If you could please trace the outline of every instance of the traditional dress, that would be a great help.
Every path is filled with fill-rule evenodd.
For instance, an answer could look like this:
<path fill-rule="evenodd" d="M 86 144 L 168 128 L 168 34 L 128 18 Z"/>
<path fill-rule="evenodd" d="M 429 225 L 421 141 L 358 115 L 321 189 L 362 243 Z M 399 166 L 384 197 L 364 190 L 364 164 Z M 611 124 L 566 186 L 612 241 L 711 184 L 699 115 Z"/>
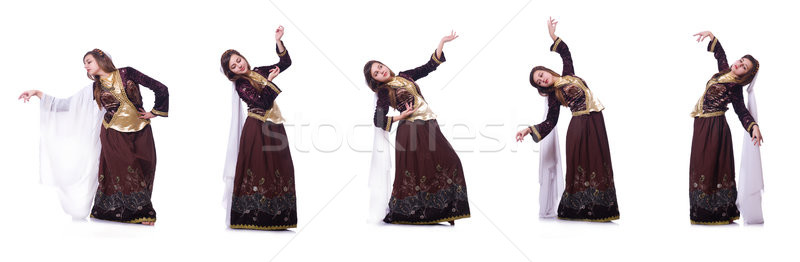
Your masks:
<path fill-rule="evenodd" d="M 426 76 L 445 61 L 444 54 L 438 59 L 434 53 L 426 64 L 417 68 L 401 72 L 380 87 L 377 92 L 378 99 L 374 116 L 374 125 L 389 132 L 392 126 L 392 119 L 387 114 L 390 106 L 399 111 L 405 111 L 405 103 L 410 103 L 416 110 L 412 115 L 398 122 L 395 147 L 396 161 L 395 176 L 391 196 L 389 200 L 389 210 L 383 221 L 387 223 L 410 224 L 432 224 L 464 218 L 470 216 L 466 185 L 460 160 L 455 151 L 443 135 L 436 120 L 436 116 L 421 94 L 420 90 L 415 81 Z"/>
<path fill-rule="evenodd" d="M 230 211 L 230 228 L 241 229 L 277 230 L 297 227 L 297 217 L 294 170 L 283 119 L 279 107 L 274 101 L 281 91 L 277 86 L 266 78 L 269 74 L 269 70 L 277 66 L 283 72 L 292 64 L 288 51 L 277 52 L 280 60 L 276 65 L 257 67 L 248 72 L 247 76 L 235 80 L 235 89 L 239 96 L 248 106 L 247 117 L 241 130 L 233 184 Z"/>
<path fill-rule="evenodd" d="M 99 184 L 91 213 L 92 218 L 130 223 L 155 222 L 156 214 L 151 201 L 156 163 L 156 154 L 152 131 L 150 127 L 150 119 L 139 119 L 139 111 L 143 111 L 139 85 L 150 88 L 155 94 L 154 107 L 150 112 L 158 116 L 168 117 L 168 90 L 166 86 L 130 67 L 126 67 L 115 71 L 106 78 L 100 79 L 101 90 L 97 99 L 105 110 L 100 137 L 102 147 L 100 155 L 100 165 L 98 179 Z"/>
<path fill-rule="evenodd" d="M 707 50 L 713 52 L 718 64 L 719 73 L 715 74 L 707 83 L 704 94 L 697 103 L 691 115 L 694 119 L 694 127 L 690 163 L 690 179 L 689 183 L 690 201 L 690 219 L 693 224 L 728 224 L 739 218 L 739 211 L 736 206 L 737 192 L 735 180 L 733 148 L 730 130 L 725 117 L 725 113 L 728 109 L 727 104 L 732 103 L 735 111 L 746 131 L 751 134 L 756 122 L 744 104 L 742 87 L 738 78 L 730 70 L 724 50 L 718 40 L 714 38 L 709 44 Z"/>
<path fill-rule="evenodd" d="M 569 107 L 573 115 L 567 131 L 566 144 L 567 169 L 565 175 L 565 188 L 559 204 L 557 214 L 560 219 L 577 220 L 601 222 L 619 219 L 619 214 L 613 177 L 613 172 L 609 147 L 602 111 L 604 107 L 588 88 L 585 82 L 575 75 L 570 51 L 562 39 L 558 38 L 551 47 L 551 51 L 560 53 L 563 63 L 562 77 L 554 77 L 554 93 L 548 96 L 548 110 L 546 119 L 541 123 L 530 127 L 532 136 L 535 142 L 539 142 L 551 132 L 556 125 L 561 104 L 559 97 L 563 98 L 563 105 Z"/>

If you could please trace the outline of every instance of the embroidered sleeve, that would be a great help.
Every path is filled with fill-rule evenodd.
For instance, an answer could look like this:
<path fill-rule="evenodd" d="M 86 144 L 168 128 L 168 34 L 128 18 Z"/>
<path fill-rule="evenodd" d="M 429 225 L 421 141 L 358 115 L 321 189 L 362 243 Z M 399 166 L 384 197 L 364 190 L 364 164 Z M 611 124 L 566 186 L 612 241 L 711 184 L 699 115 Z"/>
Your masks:
<path fill-rule="evenodd" d="M 383 88 L 378 91 L 378 100 L 377 102 L 373 120 L 376 127 L 383 129 L 387 132 L 391 130 L 392 122 L 392 117 L 387 115 L 389 111 L 390 103 L 389 95 L 388 94 L 389 90 L 384 88 Z"/>
<path fill-rule="evenodd" d="M 718 71 L 723 71 L 729 68 L 729 67 L 725 52 L 721 44 L 715 36 L 709 43 L 708 48 L 707 46 L 707 51 L 715 53 L 714 54 L 714 56 L 717 61 L 718 65 Z"/>
<path fill-rule="evenodd" d="M 254 88 L 251 84 L 247 79 L 238 79 L 236 82 L 236 90 L 242 100 L 250 106 L 265 109 L 270 109 L 274 101 L 278 94 L 277 92 L 268 86 L 263 88 L 260 93 L 255 87 Z"/>
<path fill-rule="evenodd" d="M 557 52 L 561 56 L 563 65 L 562 76 L 567 75 L 574 75 L 573 60 L 572 62 L 571 54 L 568 47 L 566 43 L 565 44 L 559 36 L 549 49 L 553 52 Z"/>
<path fill-rule="evenodd" d="M 753 126 L 757 125 L 757 124 L 747 108 L 744 102 L 743 95 L 743 89 L 741 85 L 736 85 L 732 90 L 730 95 L 731 100 L 734 110 L 741 122 L 746 131 L 752 135 Z"/>
<path fill-rule="evenodd" d="M 539 124 L 529 127 L 532 130 L 531 135 L 535 142 L 539 142 L 551 132 L 557 124 L 560 111 L 560 104 L 555 97 L 552 95 L 548 97 L 548 112 L 545 120 Z"/>
<path fill-rule="evenodd" d="M 275 68 L 276 66 L 281 69 L 280 70 L 281 74 L 282 73 L 291 66 L 292 62 L 289 54 L 288 53 L 288 49 L 287 49 L 284 44 L 284 50 L 283 52 L 279 52 L 277 44 L 276 45 L 276 52 L 278 55 L 280 59 L 278 63 L 268 66 L 254 68 L 254 70 L 258 69 L 261 71 L 266 72 L 265 78 L 269 73 L 269 69 Z M 283 43 L 282 40 L 281 43 Z"/>
<path fill-rule="evenodd" d="M 426 76 L 431 72 L 435 71 L 440 64 L 446 61 L 445 56 L 443 51 L 441 57 L 436 57 L 436 53 L 434 52 L 429 59 L 427 63 L 423 65 L 416 68 L 400 72 L 400 74 L 404 74 L 409 76 L 415 81 Z"/>
<path fill-rule="evenodd" d="M 127 67 L 126 70 L 127 78 L 142 86 L 144 86 L 150 89 L 154 92 L 155 96 L 154 106 L 151 112 L 155 115 L 164 117 L 168 117 L 169 101 L 169 94 L 167 86 L 156 80 L 146 75 L 131 67 Z"/>

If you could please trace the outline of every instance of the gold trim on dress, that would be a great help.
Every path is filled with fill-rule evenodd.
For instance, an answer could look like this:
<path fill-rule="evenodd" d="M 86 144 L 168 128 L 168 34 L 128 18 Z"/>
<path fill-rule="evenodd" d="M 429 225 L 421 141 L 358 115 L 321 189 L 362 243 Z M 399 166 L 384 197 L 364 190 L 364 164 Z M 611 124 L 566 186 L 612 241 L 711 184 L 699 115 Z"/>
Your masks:
<path fill-rule="evenodd" d="M 591 91 L 584 83 L 581 79 L 570 75 L 565 75 L 567 76 L 557 77 L 554 81 L 554 86 L 558 89 L 562 90 L 566 87 L 572 85 L 580 88 L 583 92 L 585 97 L 585 101 L 584 101 L 586 109 L 579 111 L 572 112 L 572 115 L 575 116 L 585 115 L 594 112 L 600 112 L 605 109 L 602 103 L 598 99 L 594 97 Z"/>
<path fill-rule="evenodd" d="M 285 47 L 283 52 L 279 52 L 278 55 L 280 57 L 285 56 L 287 53 L 287 48 L 286 50 Z"/>
<path fill-rule="evenodd" d="M 729 220 L 719 221 L 709 222 L 705 222 L 695 221 L 690 219 L 691 223 L 691 224 L 700 225 L 723 225 L 732 224 L 734 220 L 737 220 L 741 217 L 737 216 L 735 217 L 734 217 Z"/>
<path fill-rule="evenodd" d="M 385 117 L 387 118 L 387 124 L 385 128 L 385 129 L 388 133 L 391 129 L 391 127 L 393 123 L 393 117 L 389 116 Z"/>
<path fill-rule="evenodd" d="M 727 83 L 734 83 L 738 81 L 736 76 L 733 72 L 729 72 L 717 78 L 716 79 L 712 77 L 707 83 L 706 89 L 695 105 L 694 109 L 690 115 L 692 118 L 697 117 L 710 117 L 724 115 L 725 111 L 727 111 L 727 107 L 722 111 L 707 113 L 704 112 L 703 106 L 706 95 L 711 86 L 716 84 Z"/>
<path fill-rule="evenodd" d="M 710 52 L 714 52 L 716 46 L 718 42 L 717 38 L 715 36 L 712 42 L 711 47 L 709 51 Z"/>
<path fill-rule="evenodd" d="M 537 137 L 537 141 L 541 141 L 542 138 L 537 129 L 535 126 L 530 126 L 530 130 L 531 129 L 533 134 Z"/>
<path fill-rule="evenodd" d="M 555 41 L 551 50 L 551 52 L 556 52 L 558 46 L 562 41 L 562 40 L 559 36 Z"/>
<path fill-rule="evenodd" d="M 423 222 L 419 222 L 399 221 L 393 221 L 390 223 L 395 224 L 406 224 L 419 225 L 436 224 L 449 221 L 452 221 L 465 218 L 469 218 L 471 214 L 465 214 L 467 215 L 455 216 L 451 217 L 437 220 L 433 221 Z"/>
<path fill-rule="evenodd" d="M 106 129 L 110 128 L 122 132 L 136 132 L 141 130 L 147 126 L 151 121 L 148 119 L 141 119 L 138 110 L 128 98 L 118 69 L 107 77 L 100 79 L 101 85 L 104 90 L 112 94 L 120 103 L 111 120 L 107 122 L 103 119 L 103 125 Z"/>
<path fill-rule="evenodd" d="M 420 120 L 424 121 L 429 120 L 436 119 L 436 114 L 432 111 L 427 103 L 417 91 L 414 83 L 405 78 L 396 76 L 384 85 L 392 90 L 389 90 L 390 94 L 390 98 L 392 97 L 391 93 L 401 88 L 411 93 L 414 97 L 414 108 L 416 109 L 411 115 L 406 118 L 402 119 L 403 120 L 411 121 Z M 393 105 L 397 103 L 395 102 Z"/>
<path fill-rule="evenodd" d="M 230 228 L 235 229 L 244 229 L 265 230 L 282 230 L 290 228 L 296 228 L 297 224 L 290 225 L 272 226 L 262 226 L 250 225 L 239 224 L 235 225 L 230 225 Z"/>
<path fill-rule="evenodd" d="M 755 127 L 756 123 L 757 122 L 752 122 L 748 125 L 747 130 L 747 132 L 750 133 L 754 125 Z"/>
<path fill-rule="evenodd" d="M 594 222 L 608 222 L 614 220 L 618 220 L 620 216 L 618 214 L 617 216 L 607 217 L 608 218 L 594 219 L 580 219 L 568 218 L 559 216 L 556 218 L 563 220 L 575 221 Z"/>
<path fill-rule="evenodd" d="M 277 104 L 273 102 L 272 107 L 263 114 L 265 115 L 261 115 L 255 112 L 248 112 L 248 117 L 252 117 L 262 122 L 271 122 L 277 124 L 283 124 L 285 121 Z"/>
<path fill-rule="evenodd" d="M 269 87 L 278 94 L 280 94 L 281 90 L 276 87 L 273 83 L 260 74 L 254 71 L 250 70 L 248 73 L 248 77 L 254 81 L 262 86 L 262 87 L 267 86 Z"/>
<path fill-rule="evenodd" d="M 143 222 L 156 222 L 156 218 L 146 217 L 139 218 L 125 221 L 113 220 L 104 219 L 95 217 L 94 215 L 90 215 L 90 218 L 101 220 L 114 222 L 125 223 L 139 224 Z"/>
<path fill-rule="evenodd" d="M 164 117 L 168 117 L 168 112 L 164 112 L 154 109 L 152 109 L 151 112 L 152 113 L 156 115 L 162 116 Z"/>
<path fill-rule="evenodd" d="M 441 64 L 442 62 L 437 58 L 436 53 L 437 52 L 434 52 L 431 57 L 432 57 L 432 58 L 437 64 Z"/>

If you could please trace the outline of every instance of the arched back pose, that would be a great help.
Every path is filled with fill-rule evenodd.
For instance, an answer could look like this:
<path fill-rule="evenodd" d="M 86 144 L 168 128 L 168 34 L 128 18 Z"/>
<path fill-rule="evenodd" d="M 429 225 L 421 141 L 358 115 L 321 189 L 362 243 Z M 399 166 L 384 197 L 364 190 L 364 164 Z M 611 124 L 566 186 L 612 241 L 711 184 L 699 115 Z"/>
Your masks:
<path fill-rule="evenodd" d="M 84 54 L 83 61 L 88 77 L 93 80 L 93 84 L 70 98 L 60 99 L 45 94 L 38 90 L 25 91 L 18 97 L 26 102 L 33 96 L 41 98 L 41 137 L 40 154 L 42 182 L 59 186 L 63 208 L 76 219 L 85 218 L 92 199 L 86 192 L 91 192 L 95 185 L 94 204 L 91 210 L 91 217 L 111 221 L 153 225 L 156 220 L 156 213 L 151 202 L 156 162 L 156 151 L 149 120 L 157 116 L 167 117 L 169 96 L 167 86 L 130 67 L 117 69 L 108 55 L 98 48 Z M 149 88 L 155 93 L 154 108 L 149 112 L 144 111 L 139 85 Z"/>
<path fill-rule="evenodd" d="M 698 101 L 691 115 L 694 119 L 694 127 L 690 163 L 690 219 L 693 224 L 728 224 L 739 218 L 740 214 L 736 204 L 737 196 L 734 167 L 734 160 L 730 130 L 725 117 L 728 103 L 732 103 L 734 109 L 745 129 L 751 136 L 753 144 L 759 146 L 763 140 L 759 127 L 743 101 L 743 85 L 751 84 L 760 67 L 758 61 L 750 55 L 746 55 L 729 66 L 725 53 L 718 39 L 709 30 L 695 34 L 698 42 L 710 37 L 710 41 L 707 50 L 714 53 L 717 62 L 718 70 L 707 83 L 704 94 Z M 758 174 L 760 181 L 760 159 Z"/>
<path fill-rule="evenodd" d="M 224 175 L 226 186 L 225 198 L 228 208 L 230 228 L 240 229 L 278 230 L 297 227 L 297 213 L 293 162 L 290 153 L 287 135 L 283 125 L 284 120 L 278 107 L 274 100 L 282 92 L 272 81 L 281 72 L 285 71 L 291 64 L 291 59 L 281 40 L 285 29 L 280 25 L 275 32 L 276 51 L 280 59 L 275 65 L 251 68 L 246 58 L 234 49 L 228 50 L 221 55 L 221 65 L 223 73 L 234 84 L 232 99 L 232 118 L 227 159 Z M 240 99 L 248 105 L 247 118 L 244 120 Z"/>
<path fill-rule="evenodd" d="M 551 18 L 548 22 L 549 33 L 554 42 L 549 50 L 560 53 L 563 63 L 562 75 L 542 66 L 536 66 L 531 71 L 529 80 L 541 95 L 548 97 L 548 110 L 546 119 L 541 123 L 519 131 L 516 135 L 517 141 L 522 141 L 529 133 L 537 143 L 548 135 L 554 128 L 558 120 L 560 106 L 570 107 L 573 116 L 568 127 L 566 141 L 566 179 L 565 188 L 558 206 L 557 216 L 561 219 L 603 222 L 619 219 L 619 214 L 613 176 L 613 172 L 607 135 L 602 111 L 604 107 L 588 88 L 587 83 L 575 75 L 570 51 L 565 42 L 554 34 L 557 22 Z"/>
<path fill-rule="evenodd" d="M 466 186 L 460 159 L 440 130 L 435 115 L 422 95 L 419 86 L 414 82 L 426 76 L 437 68 L 445 59 L 442 49 L 444 44 L 459 37 L 453 32 L 441 40 L 436 50 L 427 63 L 414 69 L 403 71 L 396 75 L 384 64 L 374 60 L 366 63 L 363 71 L 367 84 L 377 97 L 374 119 L 374 125 L 388 133 L 394 122 L 398 122 L 395 150 L 396 158 L 395 176 L 388 211 L 383 221 L 387 223 L 410 224 L 433 224 L 447 221 L 454 225 L 454 220 L 470 217 Z M 387 116 L 390 106 L 403 113 L 396 116 Z M 373 157 L 373 167 L 377 163 Z M 383 191 L 373 187 L 372 190 Z M 379 192 L 372 197 L 383 194 Z"/>

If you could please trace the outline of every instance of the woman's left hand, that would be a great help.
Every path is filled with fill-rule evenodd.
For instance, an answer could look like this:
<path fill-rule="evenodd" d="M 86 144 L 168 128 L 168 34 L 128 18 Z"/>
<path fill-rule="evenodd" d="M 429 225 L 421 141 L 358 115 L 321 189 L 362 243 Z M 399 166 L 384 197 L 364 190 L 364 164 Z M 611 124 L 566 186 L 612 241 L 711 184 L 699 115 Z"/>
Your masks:
<path fill-rule="evenodd" d="M 280 42 L 282 37 L 284 33 L 284 27 L 281 25 L 276 29 L 275 34 L 275 38 L 276 42 Z"/>
<path fill-rule="evenodd" d="M 525 136 L 529 135 L 531 133 L 530 128 L 526 128 L 524 129 L 519 131 L 516 135 L 516 140 L 517 142 L 521 142 L 523 141 Z"/>
<path fill-rule="evenodd" d="M 267 80 L 271 81 L 280 74 L 280 68 L 276 66 L 276 67 L 273 68 L 269 70 L 269 74 L 267 78 Z"/>
<path fill-rule="evenodd" d="M 761 146 L 761 145 L 763 142 L 763 137 L 761 134 L 760 129 L 758 125 L 755 125 L 753 128 L 752 137 L 751 141 L 757 146 Z"/>
<path fill-rule="evenodd" d="M 145 112 L 143 109 L 139 109 L 140 116 L 138 117 L 141 119 L 150 119 L 156 117 L 155 115 L 150 112 Z"/>

